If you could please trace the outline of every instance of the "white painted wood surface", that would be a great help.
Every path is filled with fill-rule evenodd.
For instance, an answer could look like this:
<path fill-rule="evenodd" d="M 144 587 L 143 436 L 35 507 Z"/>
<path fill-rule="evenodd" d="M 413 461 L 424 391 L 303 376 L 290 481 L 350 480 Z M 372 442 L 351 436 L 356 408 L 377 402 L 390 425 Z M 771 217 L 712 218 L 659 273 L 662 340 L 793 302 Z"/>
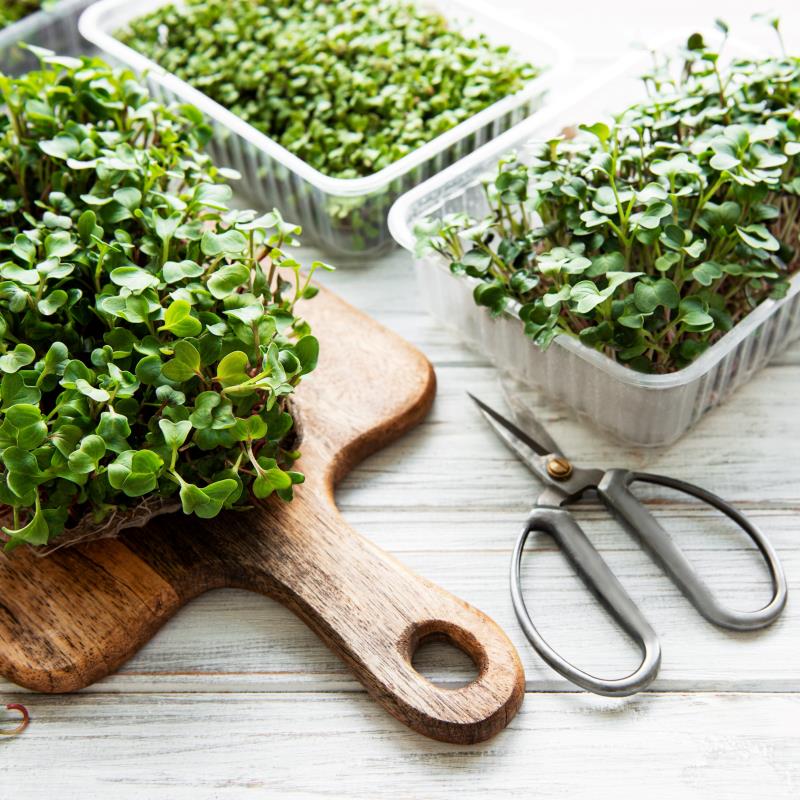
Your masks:
<path fill-rule="evenodd" d="M 532 478 L 495 439 L 463 395 L 466 389 L 494 398 L 500 388 L 494 368 L 450 338 L 427 314 L 405 253 L 395 252 L 357 269 L 342 269 L 325 282 L 422 349 L 437 366 L 439 390 L 433 413 L 419 429 L 364 464 L 342 483 L 338 503 L 353 525 L 418 571 L 486 611 L 510 632 L 526 667 L 528 694 L 520 714 L 497 739 L 473 748 L 447 746 L 415 736 L 372 703 L 340 663 L 290 613 L 268 599 L 226 590 L 202 597 L 178 615 L 117 675 L 75 696 L 33 696 L 0 681 L 0 702 L 24 701 L 33 719 L 24 737 L 0 741 L 0 798 L 84 798 L 395 797 L 426 798 L 510 797 L 793 798 L 800 797 L 800 537 L 797 530 L 800 507 L 800 343 L 793 346 L 675 446 L 658 452 L 620 447 L 546 403 L 537 408 L 568 453 L 588 464 L 629 466 L 672 474 L 703 484 L 744 508 L 767 531 L 782 555 L 793 594 L 784 617 L 767 632 L 735 636 L 707 625 L 625 533 L 594 506 L 580 515 L 592 538 L 661 635 L 664 653 L 662 672 L 652 691 L 628 701 L 610 701 L 575 692 L 536 658 L 517 628 L 507 591 L 507 568 L 514 536 L 538 489 Z M 493 6 L 513 14 L 542 14 L 543 23 L 570 41 L 579 54 L 570 87 L 619 55 L 629 43 L 694 21 L 700 28 L 721 15 L 740 29 L 756 6 L 722 0 L 647 5 L 631 0 L 603 5 L 581 0 L 562 7 L 515 0 L 494 0 Z M 543 631 L 568 657 L 601 674 L 622 674 L 638 655 L 601 612 L 549 541 L 533 543 L 525 577 L 529 600 Z M 767 596 L 766 572 L 738 534 L 706 510 L 661 494 L 655 511 L 721 597 L 741 607 L 754 607 Z M 454 682 L 469 671 L 435 647 L 417 662 L 435 681 Z M 787 41 L 800 43 L 800 8 L 788 1 L 774 4 L 784 20 Z"/>

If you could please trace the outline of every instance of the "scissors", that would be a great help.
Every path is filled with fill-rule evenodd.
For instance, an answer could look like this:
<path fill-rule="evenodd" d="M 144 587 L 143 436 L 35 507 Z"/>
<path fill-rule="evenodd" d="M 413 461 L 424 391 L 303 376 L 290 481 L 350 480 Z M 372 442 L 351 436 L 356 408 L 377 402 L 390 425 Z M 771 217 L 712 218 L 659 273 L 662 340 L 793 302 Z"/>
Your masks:
<path fill-rule="evenodd" d="M 656 678 L 661 663 L 661 649 L 657 635 L 622 585 L 587 537 L 567 507 L 589 492 L 594 492 L 614 516 L 635 535 L 703 617 L 717 626 L 737 631 L 755 630 L 768 626 L 780 615 L 787 601 L 786 579 L 776 552 L 760 530 L 740 512 L 716 495 L 698 486 L 670 477 L 620 469 L 605 470 L 575 466 L 562 452 L 540 423 L 531 416 L 526 422 L 529 432 L 524 431 L 480 400 L 470 394 L 495 432 L 546 487 L 536 502 L 515 545 L 511 568 L 511 594 L 515 612 L 526 636 L 544 661 L 570 681 L 592 692 L 607 696 L 627 696 L 643 690 Z M 559 655 L 543 638 L 532 621 L 522 594 L 520 571 L 523 550 L 531 532 L 545 532 L 553 537 L 587 586 L 624 630 L 637 642 L 642 652 L 642 660 L 638 668 L 628 676 L 616 679 L 601 679 L 578 668 Z M 636 482 L 661 485 L 695 497 L 726 515 L 746 533 L 759 549 L 770 571 L 773 594 L 768 604 L 759 610 L 748 612 L 730 610 L 719 603 L 682 553 L 656 519 L 629 489 Z"/>

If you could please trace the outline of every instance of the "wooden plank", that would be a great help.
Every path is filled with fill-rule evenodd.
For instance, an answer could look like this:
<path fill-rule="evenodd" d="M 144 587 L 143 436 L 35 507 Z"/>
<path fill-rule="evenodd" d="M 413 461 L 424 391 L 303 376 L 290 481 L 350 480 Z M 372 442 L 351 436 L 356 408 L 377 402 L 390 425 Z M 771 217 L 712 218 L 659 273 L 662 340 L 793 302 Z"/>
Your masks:
<path fill-rule="evenodd" d="M 225 591 L 203 596 L 171 620 L 147 647 L 123 667 L 120 674 L 98 684 L 98 691 L 202 690 L 213 677 L 215 690 L 334 690 L 357 687 L 341 664 L 290 612 L 252 593 Z M 800 670 L 796 644 L 800 637 L 800 618 L 791 602 L 780 621 L 768 631 L 750 634 L 725 633 L 703 621 L 627 534 L 598 510 L 579 515 L 588 533 L 657 629 L 664 647 L 663 665 L 656 689 L 800 690 Z M 569 690 L 569 685 L 544 666 L 522 636 L 512 610 L 506 584 L 510 550 L 520 523 L 519 513 L 431 513 L 424 510 L 386 522 L 379 512 L 360 513 L 356 526 L 411 567 L 487 612 L 507 631 L 524 661 L 528 690 Z M 532 541 L 525 569 L 526 595 L 541 629 L 569 656 L 588 668 L 614 675 L 634 667 L 637 654 L 598 607 L 546 536 Z M 670 510 L 658 512 L 659 518 L 721 598 L 740 608 L 757 607 L 767 599 L 768 581 L 756 553 L 743 547 L 742 535 L 710 514 Z M 754 520 L 768 531 L 783 557 L 793 592 L 799 590 L 800 548 L 794 515 L 771 512 L 754 514 Z M 440 683 L 452 682 L 453 675 L 444 656 L 430 663 L 431 673 Z"/>
<path fill-rule="evenodd" d="M 579 463 L 594 466 L 617 466 L 672 475 L 704 486 L 732 502 L 762 507 L 797 508 L 800 483 L 800 459 L 794 457 L 793 443 L 800 441 L 800 421 L 796 401 L 797 367 L 787 366 L 766 369 L 741 389 L 724 406 L 707 414 L 693 431 L 671 447 L 647 449 L 619 445 L 589 425 L 575 420 L 569 412 L 541 398 L 535 403 L 536 414 L 570 457 Z M 438 393 L 431 416 L 418 428 L 391 447 L 373 456 L 341 484 L 338 495 L 340 506 L 345 512 L 354 506 L 402 509 L 410 506 L 430 508 L 490 508 L 525 507 L 533 502 L 539 484 L 493 434 L 466 395 L 467 390 L 502 407 L 500 383 L 494 368 L 454 367 L 437 369 Z"/>
<path fill-rule="evenodd" d="M 57 796 L 62 800 L 109 797 L 119 800 L 150 798 L 231 800 L 245 796 L 364 798 L 474 798 L 497 797 L 542 798 L 588 797 L 751 800 L 755 797 L 794 800 L 800 787 L 800 698 L 797 694 L 719 695 L 701 693 L 640 696 L 626 701 L 613 701 L 580 694 L 528 695 L 520 713 L 495 741 L 475 746 L 444 745 L 411 733 L 361 695 L 233 695 L 89 695 L 23 698 L 32 712 L 32 724 L 22 737 L 1 743 L 0 784 L 17 800 Z"/>

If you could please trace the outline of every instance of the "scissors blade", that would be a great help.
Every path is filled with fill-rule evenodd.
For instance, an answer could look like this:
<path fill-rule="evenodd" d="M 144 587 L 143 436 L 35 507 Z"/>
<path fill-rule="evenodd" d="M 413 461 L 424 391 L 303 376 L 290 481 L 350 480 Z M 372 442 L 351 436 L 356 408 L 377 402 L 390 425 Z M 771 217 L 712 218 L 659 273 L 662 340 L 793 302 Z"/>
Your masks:
<path fill-rule="evenodd" d="M 547 432 L 543 426 L 529 410 L 522 408 L 514 410 L 514 416 L 521 424 L 530 437 L 534 439 L 541 447 L 545 449 L 545 455 L 553 454 L 563 456 L 563 452 L 559 446 Z"/>
<path fill-rule="evenodd" d="M 504 417 L 498 412 L 470 393 L 467 393 L 480 409 L 495 432 L 501 439 L 520 459 L 534 474 L 549 481 L 541 461 L 541 457 L 553 454 L 561 455 L 561 451 L 549 435 L 545 433 L 539 423 L 535 422 L 536 434 L 538 439 L 518 427 L 512 422 Z"/>

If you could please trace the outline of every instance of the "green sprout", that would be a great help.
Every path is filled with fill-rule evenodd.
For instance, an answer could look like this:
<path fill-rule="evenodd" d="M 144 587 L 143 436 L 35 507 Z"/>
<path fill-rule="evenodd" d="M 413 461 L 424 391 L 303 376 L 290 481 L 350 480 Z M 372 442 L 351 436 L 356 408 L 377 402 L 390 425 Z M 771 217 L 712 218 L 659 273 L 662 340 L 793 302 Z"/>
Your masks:
<path fill-rule="evenodd" d="M 288 501 L 303 476 L 290 468 L 298 456 L 287 399 L 318 360 L 318 343 L 294 306 L 315 294 L 310 275 L 326 265 L 316 261 L 305 275 L 289 252 L 300 229 L 275 211 L 263 215 L 231 208 L 230 172 L 216 167 L 202 150 L 212 133 L 196 108 L 163 106 L 151 98 L 131 72 L 113 70 L 100 60 L 61 58 L 35 48 L 42 67 L 17 79 L 0 76 L 0 186 L 0 502 L 4 506 L 6 547 L 46 545 L 87 525 L 155 508 L 180 508 L 203 519 L 275 494 Z"/>

